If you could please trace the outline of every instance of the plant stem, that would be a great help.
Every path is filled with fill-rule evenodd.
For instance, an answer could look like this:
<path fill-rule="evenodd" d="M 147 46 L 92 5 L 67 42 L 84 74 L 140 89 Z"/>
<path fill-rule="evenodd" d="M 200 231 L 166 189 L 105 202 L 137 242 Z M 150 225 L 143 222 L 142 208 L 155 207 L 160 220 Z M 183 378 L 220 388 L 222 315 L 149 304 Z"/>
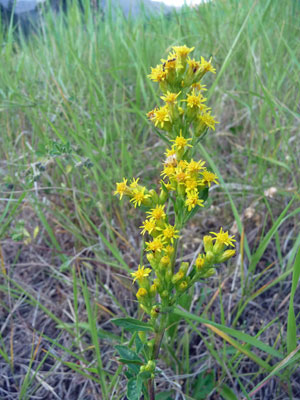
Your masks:
<path fill-rule="evenodd" d="M 161 316 L 161 318 L 160 325 L 158 330 L 155 335 L 154 345 L 153 348 L 152 355 L 151 359 L 154 360 L 158 358 L 161 345 L 165 331 L 166 327 L 166 319 L 167 315 L 165 314 Z M 149 400 L 155 400 L 155 395 L 154 378 L 150 378 L 148 381 L 148 390 Z"/>

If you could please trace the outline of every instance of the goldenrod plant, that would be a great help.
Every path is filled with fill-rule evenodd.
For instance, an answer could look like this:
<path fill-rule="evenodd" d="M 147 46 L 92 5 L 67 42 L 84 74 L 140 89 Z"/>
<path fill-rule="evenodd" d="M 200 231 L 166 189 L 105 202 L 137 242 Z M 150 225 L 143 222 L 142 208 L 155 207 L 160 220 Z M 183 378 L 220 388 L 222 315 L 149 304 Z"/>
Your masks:
<path fill-rule="evenodd" d="M 185 239 L 181 236 L 182 229 L 195 214 L 204 207 L 212 184 L 218 184 L 218 177 L 206 167 L 204 160 L 195 160 L 197 144 L 210 129 L 214 131 L 216 122 L 209 107 L 205 104 L 206 100 L 204 93 L 206 88 L 202 81 L 207 73 L 215 73 L 211 60 L 207 61 L 202 56 L 199 62 L 190 56 L 194 49 L 183 46 L 173 46 L 172 52 L 155 67 L 148 76 L 152 81 L 157 82 L 161 91 L 163 104 L 148 112 L 147 116 L 154 125 L 159 135 L 167 144 L 158 188 L 149 190 L 133 177 L 130 181 L 126 178 L 116 184 L 115 194 L 129 199 L 134 207 L 141 207 L 145 212 L 146 217 L 140 227 L 145 244 L 144 249 L 146 256 L 145 265 L 138 265 L 137 269 L 131 273 L 133 284 L 138 283 L 138 289 L 136 295 L 139 306 L 143 312 L 145 321 L 129 318 L 115 319 L 114 323 L 134 333 L 129 345 L 135 344 L 136 350 L 117 345 L 117 350 L 121 356 L 120 361 L 128 366 L 127 376 L 128 380 L 127 396 L 130 400 L 139 399 L 142 393 L 149 400 L 155 399 L 155 378 L 157 361 L 160 355 L 160 348 L 166 330 L 169 326 L 169 317 L 182 296 L 198 281 L 209 278 L 215 273 L 217 265 L 226 261 L 235 255 L 234 245 L 235 239 L 221 228 L 218 232 L 211 232 L 203 238 L 203 252 L 199 254 L 193 264 L 177 261 L 178 242 Z"/>

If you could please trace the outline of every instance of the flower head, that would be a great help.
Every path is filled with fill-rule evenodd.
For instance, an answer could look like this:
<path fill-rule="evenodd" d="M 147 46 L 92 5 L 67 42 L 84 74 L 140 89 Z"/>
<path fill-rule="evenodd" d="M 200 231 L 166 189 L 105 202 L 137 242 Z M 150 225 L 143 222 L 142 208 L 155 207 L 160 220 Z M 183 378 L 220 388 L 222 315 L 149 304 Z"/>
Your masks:
<path fill-rule="evenodd" d="M 142 236 L 143 235 L 147 232 L 150 234 L 154 231 L 156 227 L 155 220 L 151 219 L 146 219 L 143 223 L 143 225 L 139 227 L 144 229 L 141 232 Z"/>
<path fill-rule="evenodd" d="M 187 139 L 182 136 L 182 132 L 180 129 L 180 135 L 176 137 L 176 139 L 171 141 L 175 143 L 174 144 L 173 146 L 176 150 L 180 150 L 183 149 L 188 146 L 188 147 L 192 147 L 193 146 L 187 143 L 193 139 Z"/>
<path fill-rule="evenodd" d="M 201 173 L 203 177 L 202 182 L 209 187 L 210 187 L 212 182 L 218 184 L 220 183 L 216 180 L 218 179 L 217 175 L 210 171 L 206 170 L 202 172 Z"/>
<path fill-rule="evenodd" d="M 206 73 L 207 72 L 209 71 L 213 73 L 216 73 L 215 67 L 214 69 L 211 63 L 211 57 L 209 61 L 206 61 L 202 56 L 201 58 L 201 62 L 200 67 L 201 65 L 201 70 Z"/>
<path fill-rule="evenodd" d="M 156 110 L 155 113 L 152 119 L 153 119 L 155 125 L 156 127 L 159 123 L 160 124 L 160 128 L 163 128 L 165 123 L 170 121 L 170 117 L 168 107 L 166 106 L 164 106 Z"/>
<path fill-rule="evenodd" d="M 203 97 L 201 93 L 196 94 L 195 89 L 193 89 L 191 94 L 187 94 L 187 99 L 182 101 L 188 102 L 187 103 L 187 106 L 192 109 L 195 108 L 199 108 L 199 109 L 203 108 L 203 104 L 206 100 L 207 99 Z"/>
<path fill-rule="evenodd" d="M 131 200 L 129 201 L 133 202 L 135 208 L 137 207 L 135 206 L 140 206 L 144 201 L 147 198 L 151 197 L 150 194 L 145 194 L 146 187 L 138 187 L 137 188 L 133 190 L 133 194 Z"/>
<path fill-rule="evenodd" d="M 213 238 L 213 239 L 222 244 L 226 244 L 224 245 L 229 246 L 235 247 L 234 246 L 233 242 L 235 242 L 234 235 L 229 237 L 228 232 L 224 232 L 221 226 L 220 232 L 217 233 L 213 232 L 209 232 L 217 237 Z"/>
<path fill-rule="evenodd" d="M 185 45 L 181 46 L 173 46 L 172 48 L 175 52 L 177 56 L 182 58 L 186 58 L 190 52 L 192 52 L 195 48 L 196 47 L 189 48 Z"/>
<path fill-rule="evenodd" d="M 177 93 L 172 93 L 168 91 L 167 90 L 167 94 L 165 96 L 161 96 L 161 99 L 165 101 L 167 103 L 171 105 L 175 105 L 177 102 L 177 98 L 180 94 L 182 92 L 180 92 L 176 94 Z"/>
<path fill-rule="evenodd" d="M 201 127 L 205 128 L 209 128 L 215 130 L 215 124 L 220 122 L 214 120 L 216 119 L 214 119 L 213 115 L 212 117 L 209 112 L 205 112 L 207 113 L 201 114 L 198 116 L 198 120 Z"/>
<path fill-rule="evenodd" d="M 136 272 L 131 273 L 131 276 L 134 277 L 133 284 L 137 279 L 139 282 L 141 281 L 146 277 L 148 277 L 151 271 L 151 269 L 149 268 L 145 268 L 144 266 L 140 266 L 139 264 L 138 269 Z"/>
<path fill-rule="evenodd" d="M 159 220 L 165 218 L 166 215 L 164 211 L 164 206 L 162 205 L 155 205 L 157 206 L 146 213 L 149 214 L 151 218 L 155 220 Z"/>
<path fill-rule="evenodd" d="M 146 242 L 147 247 L 146 250 L 148 251 L 159 252 L 159 253 L 163 250 L 164 246 L 164 241 L 159 236 L 152 241 L 150 242 Z"/>
<path fill-rule="evenodd" d="M 134 189 L 138 187 L 138 184 L 139 178 L 135 179 L 136 178 L 133 178 L 130 184 L 130 188 Z"/>
<path fill-rule="evenodd" d="M 163 228 L 159 228 L 157 229 L 162 231 L 163 238 L 170 241 L 172 244 L 174 240 L 175 239 L 179 238 L 178 232 L 180 232 L 174 228 L 176 227 L 169 224 L 168 224 Z"/>
<path fill-rule="evenodd" d="M 122 199 L 123 195 L 125 194 L 128 189 L 127 184 L 127 179 L 123 178 L 123 181 L 118 183 L 116 183 L 116 191 L 114 192 L 114 196 L 115 195 L 119 194 L 120 195 L 120 199 Z"/>
<path fill-rule="evenodd" d="M 148 76 L 152 81 L 157 82 L 161 82 L 165 80 L 166 78 L 167 73 L 164 70 L 162 65 L 157 65 L 157 67 L 153 68 L 151 68 L 151 74 L 148 75 Z"/>
<path fill-rule="evenodd" d="M 188 191 L 187 193 L 187 197 L 185 203 L 185 204 L 188 208 L 188 211 L 190 211 L 195 207 L 198 205 L 199 206 L 204 207 L 203 202 L 204 202 L 203 200 L 198 198 L 198 191 L 196 190 L 192 190 L 194 191 Z"/>

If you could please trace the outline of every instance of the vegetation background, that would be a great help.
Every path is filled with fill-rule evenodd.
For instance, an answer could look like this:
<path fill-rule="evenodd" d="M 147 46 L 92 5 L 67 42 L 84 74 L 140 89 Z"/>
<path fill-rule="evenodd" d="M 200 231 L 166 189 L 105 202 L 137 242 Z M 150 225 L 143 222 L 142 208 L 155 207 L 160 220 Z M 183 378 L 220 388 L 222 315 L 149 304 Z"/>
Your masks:
<path fill-rule="evenodd" d="M 185 8 L 173 15 L 128 19 L 108 13 L 102 17 L 86 0 L 82 11 L 76 2 L 70 3 L 66 14 L 48 11 L 40 29 L 25 38 L 11 25 L 0 27 L 0 156 L 0 322 L 0 399 L 125 399 L 126 380 L 113 345 L 127 342 L 128 335 L 109 322 L 111 317 L 138 316 L 137 305 L 128 272 L 138 264 L 142 244 L 139 232 L 142 216 L 139 211 L 113 197 L 114 183 L 125 177 L 139 177 L 150 186 L 155 184 L 161 165 L 164 146 L 147 120 L 146 113 L 159 102 L 159 89 L 145 77 L 173 45 L 195 46 L 195 56 L 212 57 L 218 74 L 205 78 L 209 103 L 221 124 L 199 145 L 199 154 L 219 176 L 221 185 L 211 190 L 211 207 L 200 212 L 188 225 L 182 241 L 182 260 L 191 261 L 200 250 L 203 235 L 222 226 L 238 239 L 238 257 L 219 269 L 219 274 L 198 286 L 174 318 L 174 340 L 163 346 L 158 378 L 159 399 L 300 399 L 299 345 L 300 294 L 296 289 L 300 272 L 299 141 L 300 5 L 297 1 L 216 0 L 193 9 Z"/>

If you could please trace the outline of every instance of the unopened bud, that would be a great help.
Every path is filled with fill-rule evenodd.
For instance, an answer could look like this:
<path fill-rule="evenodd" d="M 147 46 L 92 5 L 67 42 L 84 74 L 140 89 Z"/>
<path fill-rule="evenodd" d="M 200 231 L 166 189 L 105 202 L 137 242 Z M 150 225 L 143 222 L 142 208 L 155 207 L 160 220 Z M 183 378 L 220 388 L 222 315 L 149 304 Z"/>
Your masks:
<path fill-rule="evenodd" d="M 189 267 L 189 263 L 185 262 L 182 262 L 180 266 L 180 271 L 181 271 L 185 274 L 186 274 Z"/>
<path fill-rule="evenodd" d="M 137 299 L 140 300 L 146 297 L 148 294 L 147 290 L 144 288 L 139 288 L 138 292 L 136 294 Z"/>
<path fill-rule="evenodd" d="M 169 296 L 169 292 L 166 290 L 165 290 L 161 293 L 161 297 L 163 298 L 167 298 Z"/>
<path fill-rule="evenodd" d="M 205 278 L 207 278 L 213 276 L 216 272 L 214 268 L 210 268 L 203 276 Z"/>
<path fill-rule="evenodd" d="M 154 360 L 149 360 L 145 368 L 146 371 L 150 372 L 154 372 L 155 370 L 156 364 Z"/>
<path fill-rule="evenodd" d="M 152 318 L 155 319 L 159 316 L 160 310 L 161 309 L 157 306 L 153 306 L 151 310 L 151 314 L 150 312 Z"/>
<path fill-rule="evenodd" d="M 208 264 L 212 263 L 215 257 L 213 253 L 211 252 L 213 251 L 208 251 L 206 254 L 205 258 Z"/>
<path fill-rule="evenodd" d="M 205 257 L 204 259 L 203 255 L 200 254 L 197 258 L 195 263 L 196 265 L 197 270 L 199 271 L 204 267 L 205 261 Z"/>
<path fill-rule="evenodd" d="M 154 297 L 156 295 L 157 291 L 157 287 L 154 283 L 153 286 L 152 284 L 149 291 L 151 296 Z"/>
<path fill-rule="evenodd" d="M 213 240 L 212 236 L 207 235 L 203 237 L 204 248 L 206 253 L 211 252 L 213 249 Z"/>
<path fill-rule="evenodd" d="M 182 281 L 184 282 L 181 282 L 178 289 L 182 292 L 186 290 L 188 286 L 188 285 L 187 281 Z"/>
<path fill-rule="evenodd" d="M 166 190 L 161 190 L 159 198 L 159 204 L 165 204 L 167 200 L 168 196 L 168 192 L 164 191 Z"/>
<path fill-rule="evenodd" d="M 216 263 L 220 263 L 224 262 L 228 260 L 235 255 L 236 251 L 234 250 L 226 250 L 225 252 L 218 257 Z"/>
<path fill-rule="evenodd" d="M 170 262 L 170 257 L 166 255 L 162 257 L 160 263 L 161 261 L 161 265 L 164 267 L 168 266 Z"/>
<path fill-rule="evenodd" d="M 183 271 L 179 270 L 173 277 L 172 279 L 172 283 L 175 284 L 177 283 L 184 278 L 185 274 Z"/>

